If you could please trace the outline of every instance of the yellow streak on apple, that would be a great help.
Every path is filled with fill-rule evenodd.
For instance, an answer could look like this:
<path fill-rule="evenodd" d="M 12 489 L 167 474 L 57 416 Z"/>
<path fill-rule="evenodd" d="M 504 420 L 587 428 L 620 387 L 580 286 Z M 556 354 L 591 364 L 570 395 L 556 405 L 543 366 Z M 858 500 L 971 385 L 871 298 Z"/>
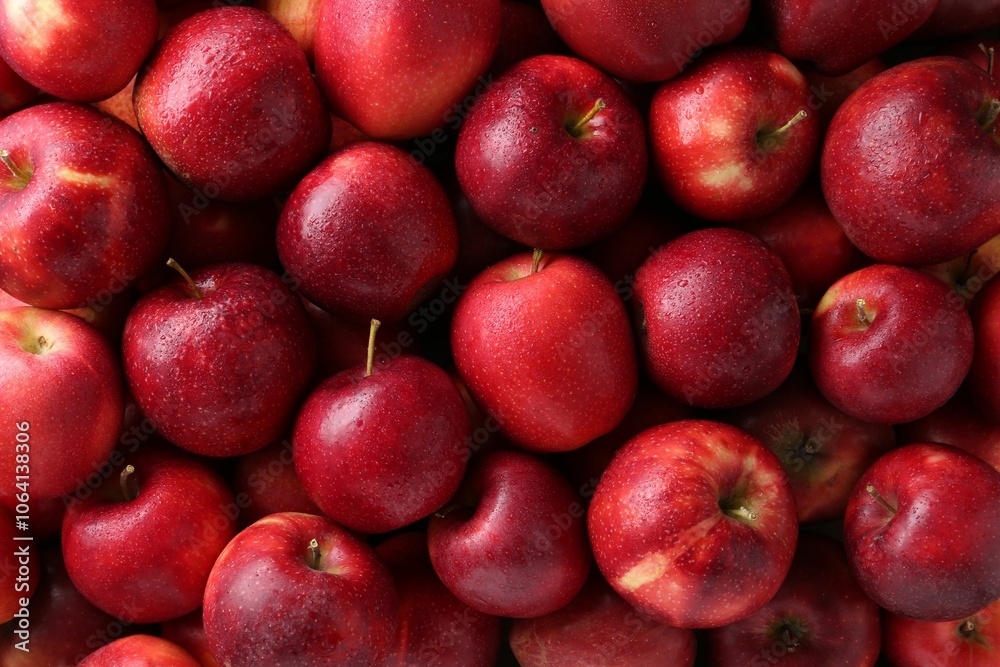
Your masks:
<path fill-rule="evenodd" d="M 65 13 L 59 0 L 38 0 L 34 4 L 26 2 L 15 3 L 9 9 L 8 20 L 14 29 L 14 33 L 18 34 L 36 50 L 43 50 L 52 48 L 63 29 L 72 25 L 75 21 Z"/>
<path fill-rule="evenodd" d="M 700 179 L 703 185 L 719 189 L 726 188 L 734 188 L 745 191 L 752 189 L 753 185 L 753 181 L 746 175 L 743 165 L 736 163 L 730 163 L 730 164 L 703 171 L 700 175 Z"/>
<path fill-rule="evenodd" d="M 83 186 L 92 186 L 107 189 L 114 189 L 116 186 L 116 180 L 113 176 L 89 173 L 78 171 L 69 167 L 63 167 L 58 172 L 59 177 L 64 181 L 73 184 Z"/>
<path fill-rule="evenodd" d="M 680 555 L 688 551 L 704 538 L 721 519 L 723 515 L 719 513 L 696 524 L 677 534 L 675 541 L 669 548 L 657 553 L 648 554 L 618 579 L 619 586 L 625 590 L 631 592 L 660 579 L 667 571 Z"/>

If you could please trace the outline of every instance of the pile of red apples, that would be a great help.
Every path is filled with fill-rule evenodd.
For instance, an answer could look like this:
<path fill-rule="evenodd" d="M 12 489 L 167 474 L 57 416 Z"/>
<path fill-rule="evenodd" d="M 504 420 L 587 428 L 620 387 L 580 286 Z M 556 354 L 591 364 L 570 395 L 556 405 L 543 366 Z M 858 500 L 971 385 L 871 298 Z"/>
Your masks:
<path fill-rule="evenodd" d="M 1000 278 L 1000 0 L 0 0 L 0 664 L 4 667 L 767 667 L 1000 667 Z"/>

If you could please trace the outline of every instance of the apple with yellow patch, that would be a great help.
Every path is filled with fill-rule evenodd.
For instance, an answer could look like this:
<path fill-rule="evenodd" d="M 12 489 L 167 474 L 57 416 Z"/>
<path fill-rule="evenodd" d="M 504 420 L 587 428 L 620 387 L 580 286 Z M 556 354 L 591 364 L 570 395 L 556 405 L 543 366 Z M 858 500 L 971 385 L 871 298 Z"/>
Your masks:
<path fill-rule="evenodd" d="M 653 99 L 649 120 L 653 161 L 665 190 L 681 207 L 704 219 L 716 221 L 748 220 L 770 213 L 788 201 L 808 176 L 818 151 L 821 123 L 810 105 L 815 106 L 806 78 L 786 57 L 760 48 L 739 46 L 722 49 L 701 58 L 686 73 L 662 85 Z"/>

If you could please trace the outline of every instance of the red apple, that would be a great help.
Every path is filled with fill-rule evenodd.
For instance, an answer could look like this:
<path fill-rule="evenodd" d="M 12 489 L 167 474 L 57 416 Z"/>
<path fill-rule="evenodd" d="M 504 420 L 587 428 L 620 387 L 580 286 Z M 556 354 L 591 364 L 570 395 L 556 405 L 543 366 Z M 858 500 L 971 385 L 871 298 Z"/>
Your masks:
<path fill-rule="evenodd" d="M 550 613 L 569 603 L 581 589 L 586 581 L 591 561 L 584 528 L 584 507 L 566 480 L 552 467 L 531 455 L 513 451 L 497 451 L 486 455 L 473 466 L 453 504 L 431 517 L 428 529 L 428 546 L 433 567 L 448 590 L 466 605 L 484 614 L 521 618 L 540 616 Z"/>
<path fill-rule="evenodd" d="M 241 525 L 249 525 L 269 515 L 281 512 L 296 512 L 310 514 L 321 514 L 321 510 L 309 498 L 295 470 L 291 439 L 283 439 L 259 450 L 242 456 L 237 459 L 233 476 L 232 487 L 238 501 L 244 499 L 240 520 Z"/>
<path fill-rule="evenodd" d="M 646 178 L 646 147 L 642 117 L 619 85 L 612 79 L 587 63 L 570 57 L 542 55 L 523 61 L 510 69 L 479 97 L 459 133 L 455 160 L 457 177 L 476 214 L 492 229 L 524 245 L 553 250 L 582 246 L 608 235 L 623 223 L 638 201 Z"/>
<path fill-rule="evenodd" d="M 935 39 L 964 36 L 995 28 L 1000 26 L 1000 0 L 940 0 L 931 16 L 920 27 L 913 36 L 917 39 Z"/>
<path fill-rule="evenodd" d="M 325 153 L 330 135 L 330 119 L 313 80 L 304 53 L 289 32 L 266 12 L 246 7 L 221 7 L 196 14 L 173 28 L 159 44 L 135 83 L 134 100 L 138 124 L 158 155 L 181 180 L 213 199 L 244 201 L 266 197 L 293 183 Z M 212 94 L 195 94 L 191 91 L 208 91 Z"/>
<path fill-rule="evenodd" d="M 397 602 L 390 573 L 370 547 L 331 521 L 307 514 L 283 513 L 264 518 L 238 534 L 220 556 L 212 570 L 204 600 L 204 626 L 213 655 L 221 664 L 236 667 L 321 667 L 329 665 L 382 665 L 389 656 L 397 638 L 398 618 Z"/>
<path fill-rule="evenodd" d="M 72 491 L 77 483 L 108 457 L 117 440 L 123 412 L 121 372 L 114 352 L 103 336 L 79 318 L 65 313 L 32 308 L 0 310 L 0 385 L 5 389 L 0 394 L 0 468 L 0 494 L 8 505 L 22 493 L 35 500 L 56 497 Z"/>
<path fill-rule="evenodd" d="M 973 310 L 973 319 L 975 334 L 975 352 L 969 377 L 969 383 L 974 399 L 985 416 L 995 423 L 1000 423 L 1000 281 L 992 281 L 986 285 L 976 300 Z"/>
<path fill-rule="evenodd" d="M 4 61 L 0 58 L 0 118 L 24 107 L 36 97 L 39 89 L 25 81 Z"/>
<path fill-rule="evenodd" d="M 989 667 L 996 664 L 1000 650 L 1000 599 L 982 610 L 965 618 L 952 621 L 938 622 L 921 621 L 886 612 L 883 618 L 883 640 L 885 657 L 896 667 Z"/>
<path fill-rule="evenodd" d="M 178 645 L 161 638 L 143 634 L 138 634 L 117 640 L 95 651 L 80 663 L 80 667 L 202 667 L 198 660 Z"/>
<path fill-rule="evenodd" d="M 64 310 L 68 313 L 74 315 L 87 322 L 103 335 L 115 348 L 119 346 L 126 319 L 134 301 L 133 290 L 121 288 L 114 291 L 104 290 L 86 307 Z M 0 290 L 0 310 L 23 307 L 30 305 Z"/>
<path fill-rule="evenodd" d="M 944 405 L 923 418 L 910 423 L 898 425 L 896 431 L 900 444 L 931 442 L 950 445 L 966 451 L 979 457 L 1000 471 L 1000 425 L 986 418 L 976 407 L 968 391 L 961 390 Z"/>
<path fill-rule="evenodd" d="M 211 456 L 233 456 L 254 451 L 277 439 L 288 428 L 312 374 L 316 356 L 315 336 L 301 303 L 277 274 L 255 265 L 234 263 L 210 266 L 143 296 L 130 313 L 123 337 L 123 362 L 130 390 L 143 413 L 170 442 L 195 453 Z"/>
<path fill-rule="evenodd" d="M 538 451 L 564 451 L 575 449 L 610 431 L 622 420 L 634 398 L 638 381 L 634 345 L 625 309 L 609 280 L 594 266 L 569 254 L 519 254 L 488 269 L 471 282 L 458 303 L 451 327 L 451 344 L 456 366 L 476 403 L 497 421 L 504 436 L 523 448 Z"/>
<path fill-rule="evenodd" d="M 826 75 L 809 63 L 800 63 L 800 69 L 810 84 L 811 95 L 809 108 L 819 116 L 822 127 L 827 129 L 836 112 L 847 98 L 864 83 L 886 69 L 885 63 L 879 58 L 874 58 L 847 73 L 837 76 Z"/>
<path fill-rule="evenodd" d="M 778 387 L 790 373 L 797 353 L 801 325 L 791 281 L 779 258 L 763 242 L 744 231 L 718 228 L 691 232 L 661 247 L 640 266 L 635 278 L 634 315 L 646 368 L 653 381 L 669 395 L 690 405 L 716 408 L 741 406 L 764 397 Z"/>
<path fill-rule="evenodd" d="M 778 590 L 791 564 L 798 536 L 794 495 L 777 459 L 758 440 L 734 427 L 709 421 L 687 420 L 652 428 L 635 437 L 620 450 L 602 477 L 590 507 L 588 526 L 596 563 L 613 588 L 635 609 L 657 621 L 681 628 L 710 628 L 731 624 L 759 610 Z"/>
<path fill-rule="evenodd" d="M 993 509 L 1000 500 L 1000 473 L 977 457 L 949 446 L 934 444 L 912 444 L 887 453 L 865 472 L 853 491 L 844 520 L 844 540 L 854 575 L 867 595 L 886 610 L 922 621 L 947 621 L 972 615 L 1000 598 L 1000 519 Z"/>
<path fill-rule="evenodd" d="M 202 610 L 200 609 L 181 617 L 161 624 L 161 631 L 163 638 L 179 646 L 189 653 L 200 663 L 200 667 L 220 667 L 210 650 L 204 629 L 202 617 Z"/>
<path fill-rule="evenodd" d="M 304 52 L 309 62 L 313 62 L 316 35 L 319 22 L 320 10 L 323 0 L 256 0 L 255 6 L 267 12 L 287 28 Z"/>
<path fill-rule="evenodd" d="M 961 299 L 936 279 L 913 269 L 887 265 L 873 265 L 845 276 L 828 290 L 812 315 L 810 339 L 810 365 L 817 387 L 832 404 L 854 418 L 873 423 L 896 424 L 921 418 L 942 405 L 956 392 L 972 363 L 973 339 L 972 323 Z"/>

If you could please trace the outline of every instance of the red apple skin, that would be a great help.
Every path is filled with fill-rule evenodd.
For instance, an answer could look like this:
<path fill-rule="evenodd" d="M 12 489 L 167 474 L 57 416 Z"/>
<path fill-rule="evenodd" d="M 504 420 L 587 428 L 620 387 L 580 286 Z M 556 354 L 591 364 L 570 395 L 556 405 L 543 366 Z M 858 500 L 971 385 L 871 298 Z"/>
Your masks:
<path fill-rule="evenodd" d="M 399 604 L 400 622 L 397 644 L 383 667 L 443 667 L 451 664 L 466 667 L 492 667 L 496 664 L 501 642 L 501 619 L 475 611 L 460 601 L 441 583 L 433 569 L 427 552 L 427 536 L 423 533 L 411 531 L 394 536 L 376 548 L 376 552 L 392 572 Z"/>
<path fill-rule="evenodd" d="M 0 121 L 0 142 L 18 169 L 31 173 L 26 184 L 0 164 L 0 254 L 0 287 L 16 298 L 39 307 L 62 309 L 92 305 L 105 290 L 121 291 L 158 261 L 168 239 L 167 190 L 155 158 L 139 135 L 120 122 L 89 106 L 65 103 L 48 103 L 22 110 Z"/>
<path fill-rule="evenodd" d="M 134 302 L 134 293 L 129 289 L 116 294 L 108 290 L 100 294 L 93 304 L 82 308 L 70 309 L 64 311 L 85 321 L 106 337 L 113 347 L 117 348 L 120 344 L 122 334 L 127 316 Z M 30 305 L 0 290 L 0 310 L 24 307 Z"/>
<path fill-rule="evenodd" d="M 322 0 L 256 0 L 255 7 L 267 12 L 288 29 L 305 54 L 309 63 L 313 63 L 316 34 Z"/>
<path fill-rule="evenodd" d="M 165 639 L 148 635 L 139 634 L 119 639 L 97 650 L 80 663 L 80 667 L 202 667 L 199 661 L 181 647 Z"/>
<path fill-rule="evenodd" d="M 844 540 L 853 573 L 868 596 L 888 611 L 920 620 L 939 621 L 959 619 L 975 613 L 1000 598 L 1000 521 L 993 509 L 1000 500 L 1000 473 L 977 457 L 947 445 L 921 443 L 905 446 L 886 454 L 865 472 L 853 491 L 844 520 Z M 897 512 L 893 513 L 866 491 L 870 485 Z"/>
<path fill-rule="evenodd" d="M 568 605 L 545 616 L 529 619 L 517 619 L 512 623 L 508 640 L 520 667 L 576 667 L 580 665 L 628 665 L 632 667 L 692 667 L 697 649 L 693 631 L 656 623 L 630 607 L 607 583 L 595 568 L 582 590 Z"/>
<path fill-rule="evenodd" d="M 139 493 L 129 501 L 119 489 L 121 468 L 117 468 L 97 493 L 68 507 L 62 529 L 62 547 L 69 575 L 82 594 L 100 609 L 119 617 L 142 623 L 156 623 L 179 617 L 199 607 L 209 573 L 216 558 L 237 531 L 230 510 L 236 507 L 231 492 L 222 479 L 205 464 L 170 450 L 144 450 L 128 458 Z M 131 554 L 127 561 L 120 558 L 123 553 Z"/>
<path fill-rule="evenodd" d="M 38 95 L 38 88 L 25 81 L 4 61 L 0 58 L 0 118 L 24 107 Z"/>
<path fill-rule="evenodd" d="M 778 256 L 756 237 L 738 230 L 715 228 L 688 233 L 658 249 L 639 269 L 635 278 L 634 318 L 646 369 L 652 380 L 669 395 L 691 406 L 712 408 L 735 407 L 758 400 L 777 388 L 791 372 L 798 349 L 801 325 L 792 284 Z"/>
<path fill-rule="evenodd" d="M 666 193 L 684 209 L 706 220 L 721 221 L 745 220 L 768 214 L 787 202 L 804 181 L 817 154 L 821 130 L 818 117 L 809 111 L 810 93 L 808 82 L 799 70 L 782 55 L 755 47 L 726 47 L 700 59 L 687 73 L 662 85 L 653 99 L 649 121 L 653 161 Z M 808 115 L 776 136 L 772 134 L 802 112 Z"/>
<path fill-rule="evenodd" d="M 458 250 L 457 230 L 446 194 L 431 172 L 398 148 L 373 142 L 361 142 L 350 145 L 329 157 L 300 182 L 283 208 L 277 232 L 278 251 L 283 265 L 300 284 L 303 293 L 313 302 L 332 313 L 361 321 L 375 318 L 394 323 L 404 318 L 453 268 Z"/>
<path fill-rule="evenodd" d="M 542 0 L 542 6 L 556 31 L 574 52 L 618 78 L 640 82 L 662 81 L 676 76 L 708 46 L 727 43 L 739 35 L 749 17 L 750 3 L 743 0 L 681 0 L 665 3 L 654 0 L 615 0 L 599 3 L 582 3 L 577 0 Z"/>
<path fill-rule="evenodd" d="M 829 287 L 840 278 L 861 267 L 864 261 L 863 255 L 847 238 L 826 204 L 818 184 L 808 183 L 786 204 L 769 215 L 739 225 L 739 228 L 760 238 L 776 253 L 789 273 L 800 312 L 809 312 L 819 301 Z"/>
<path fill-rule="evenodd" d="M 818 114 L 824 131 L 828 127 L 835 113 L 849 96 L 868 80 L 886 70 L 886 64 L 879 58 L 874 58 L 845 74 L 837 76 L 828 76 L 809 63 L 799 63 L 800 70 L 807 77 L 812 95 L 810 109 Z"/>
<path fill-rule="evenodd" d="M 985 71 L 965 59 L 943 56 L 910 61 L 876 76 L 856 91 L 839 109 L 829 128 L 822 153 L 822 185 L 829 207 L 851 241 L 865 254 L 881 262 L 911 265 L 933 264 L 963 256 L 1000 232 L 1000 150 L 993 127 L 985 131 L 982 116 L 991 99 L 1000 99 L 1000 82 L 994 81 Z M 911 188 L 902 184 L 919 182 L 923 195 L 915 198 Z"/>
<path fill-rule="evenodd" d="M 827 537 L 805 533 L 800 536 L 795 558 L 787 577 L 776 595 L 762 608 L 749 617 L 730 625 L 708 631 L 709 664 L 715 667 L 778 664 L 789 667 L 813 667 L 822 663 L 858 667 L 875 665 L 881 646 L 881 627 L 878 607 L 868 598 L 855 581 L 849 567 L 841 544 Z"/>
<path fill-rule="evenodd" d="M 973 339 L 972 323 L 961 299 L 936 279 L 914 269 L 883 264 L 870 266 L 845 276 L 831 287 L 813 312 L 810 333 L 810 365 L 813 378 L 824 397 L 841 410 L 854 418 L 873 423 L 896 424 L 920 419 L 942 405 L 957 391 L 972 363 Z"/>
<path fill-rule="evenodd" d="M 135 115 L 133 100 L 134 88 L 136 77 L 133 77 L 124 88 L 118 91 L 112 96 L 97 102 L 93 105 L 106 113 L 119 119 L 137 131 L 142 133 Z"/>
<path fill-rule="evenodd" d="M 8 506 L 23 492 L 34 500 L 58 497 L 75 489 L 78 479 L 84 478 L 110 454 L 117 440 L 124 407 L 121 373 L 115 353 L 103 336 L 79 318 L 65 313 L 26 307 L 0 311 L 0 385 L 6 389 L 0 396 L 0 435 L 4 444 L 0 452 L 0 495 Z M 17 475 L 28 474 L 29 489 L 17 487 Z M 18 461 L 16 456 L 25 454 L 26 443 L 29 462 Z M 67 450 L 66 439 L 72 440 L 73 447 Z"/>
<path fill-rule="evenodd" d="M 426 135 L 445 126 L 452 106 L 466 95 L 490 64 L 499 42 L 501 26 L 500 0 L 436 0 L 430 3 L 409 4 L 386 0 L 320 0 L 319 24 L 316 30 L 315 57 L 317 79 L 334 113 L 344 118 L 370 137 L 386 140 L 404 140 Z"/>
<path fill-rule="evenodd" d="M 567 49 L 553 29 L 544 13 L 538 6 L 521 2 L 517 0 L 501 0 L 501 34 L 498 46 L 489 69 L 492 75 L 499 75 L 519 62 L 538 55 L 564 53 Z"/>
<path fill-rule="evenodd" d="M 34 544 L 24 541 L 14 541 L 29 534 L 15 529 L 15 514 L 0 505 L 0 541 L 9 546 L 0 557 L 0 624 L 7 623 L 21 607 L 20 600 L 29 600 L 37 588 L 39 571 L 38 552 Z M 26 547 L 27 553 L 20 553 Z"/>
<path fill-rule="evenodd" d="M 975 400 L 983 414 L 995 423 L 1000 423 L 1000 364 L 1000 281 L 990 281 L 975 300 L 973 312 L 973 321 L 975 333 L 975 352 L 969 378 L 969 385 Z"/>
<path fill-rule="evenodd" d="M 495 451 L 484 456 L 472 467 L 452 506 L 431 517 L 428 527 L 428 548 L 434 569 L 447 589 L 468 606 L 482 613 L 513 618 L 525 618 L 546 615 L 568 604 L 582 588 L 587 578 L 591 562 L 583 519 L 585 508 L 570 485 L 554 468 L 529 454 L 513 451 Z"/>
<path fill-rule="evenodd" d="M 293 183 L 323 156 L 330 139 L 330 119 L 303 52 L 289 32 L 267 13 L 250 7 L 221 7 L 196 14 L 173 28 L 159 44 L 135 83 L 134 98 L 135 112 L 142 131 L 164 163 L 187 184 L 204 192 L 209 198 L 243 202 L 268 196 Z M 213 95 L 192 95 L 189 91 L 211 89 Z M 218 118 L 226 119 L 220 128 Z"/>
<path fill-rule="evenodd" d="M 277 274 L 255 265 L 232 263 L 203 268 L 190 274 L 204 298 L 198 298 L 181 278 L 142 297 L 130 313 L 123 337 L 123 361 L 130 390 L 141 410 L 170 442 L 195 453 L 208 456 L 232 456 L 248 453 L 271 443 L 286 431 L 310 380 L 316 356 L 315 336 L 301 303 Z"/>
<path fill-rule="evenodd" d="M 921 419 L 894 427 L 900 444 L 908 444 L 930 442 L 950 445 L 980 457 L 1000 472 L 1000 425 L 988 419 L 978 410 L 968 392 L 963 388 L 943 406 Z"/>
<path fill-rule="evenodd" d="M 791 564 L 798 536 L 794 494 L 777 459 L 758 440 L 734 427 L 706 420 L 687 420 L 655 427 L 635 437 L 621 449 L 603 475 L 590 506 L 588 528 L 596 562 L 613 588 L 635 609 L 657 621 L 681 628 L 712 628 L 734 623 L 761 608 L 778 590 Z M 736 516 L 743 509 L 751 516 Z"/>
<path fill-rule="evenodd" d="M 574 255 L 544 254 L 537 273 L 531 274 L 532 256 L 526 252 L 489 268 L 472 281 L 458 302 L 451 327 L 451 341 L 456 367 L 476 403 L 497 421 L 503 435 L 525 450 L 552 452 L 573 450 L 610 431 L 624 418 L 636 394 L 638 376 L 634 345 L 625 309 L 609 280 L 597 268 Z"/>
<path fill-rule="evenodd" d="M 1000 0 L 940 0 L 935 10 L 913 35 L 914 39 L 939 39 L 965 36 L 1000 27 Z"/>
<path fill-rule="evenodd" d="M 24 79 L 53 96 L 72 101 L 93 102 L 107 98 L 123 88 L 136 73 L 154 45 L 158 29 L 157 9 L 154 0 L 90 0 L 84 3 L 46 2 L 42 0 L 3 0 L 0 4 L 0 56 Z"/>
<path fill-rule="evenodd" d="M 200 665 L 200 667 L 220 667 L 210 650 L 204 629 L 201 608 L 182 617 L 161 624 L 161 633 L 163 638 L 179 646 L 192 655 Z"/>
<path fill-rule="evenodd" d="M 247 500 L 240 516 L 241 525 L 249 525 L 269 515 L 284 512 L 294 512 L 319 515 L 321 511 L 308 495 L 295 471 L 291 439 L 282 439 L 264 448 L 237 458 L 231 487 L 239 500 L 241 496 Z"/>
<path fill-rule="evenodd" d="M 885 3 L 878 0 L 860 0 L 849 3 L 827 2 L 823 0 L 762 0 L 757 4 L 765 29 L 776 39 L 780 52 L 792 60 L 812 61 L 821 72 L 831 76 L 838 76 L 847 73 L 899 43 L 919 28 L 934 13 L 939 0 L 917 0 L 904 8 L 900 5 Z"/>
<path fill-rule="evenodd" d="M 979 612 L 958 620 L 941 622 L 929 622 L 912 619 L 886 612 L 883 617 L 883 642 L 885 656 L 894 667 L 987 667 L 997 664 L 1000 642 L 1000 599 Z"/>
<path fill-rule="evenodd" d="M 297 417 L 292 437 L 296 472 L 308 494 L 327 516 L 349 528 L 370 534 L 399 529 L 425 517 L 446 504 L 460 485 L 468 458 L 469 416 L 450 375 L 430 362 L 411 355 L 403 355 L 375 365 L 370 376 L 362 365 L 328 378 L 308 396 Z"/>
<path fill-rule="evenodd" d="M 459 132 L 455 160 L 457 177 L 476 214 L 492 229 L 524 245 L 552 250 L 582 246 L 606 236 L 620 226 L 635 207 L 645 183 L 647 167 L 644 125 L 640 114 L 619 84 L 596 68 L 578 59 L 556 55 L 541 55 L 514 65 L 479 97 Z M 606 105 L 576 133 L 570 131 L 593 110 L 599 99 Z"/>
<path fill-rule="evenodd" d="M 205 595 L 204 623 L 212 653 L 221 664 L 242 667 L 265 665 L 276 667 L 319 667 L 329 665 L 381 665 L 390 654 L 397 637 L 398 605 L 390 572 L 370 547 L 327 518 L 295 513 L 281 513 L 262 519 L 238 534 L 216 561 Z M 321 557 L 318 570 L 309 566 L 311 540 L 318 541 Z"/>

